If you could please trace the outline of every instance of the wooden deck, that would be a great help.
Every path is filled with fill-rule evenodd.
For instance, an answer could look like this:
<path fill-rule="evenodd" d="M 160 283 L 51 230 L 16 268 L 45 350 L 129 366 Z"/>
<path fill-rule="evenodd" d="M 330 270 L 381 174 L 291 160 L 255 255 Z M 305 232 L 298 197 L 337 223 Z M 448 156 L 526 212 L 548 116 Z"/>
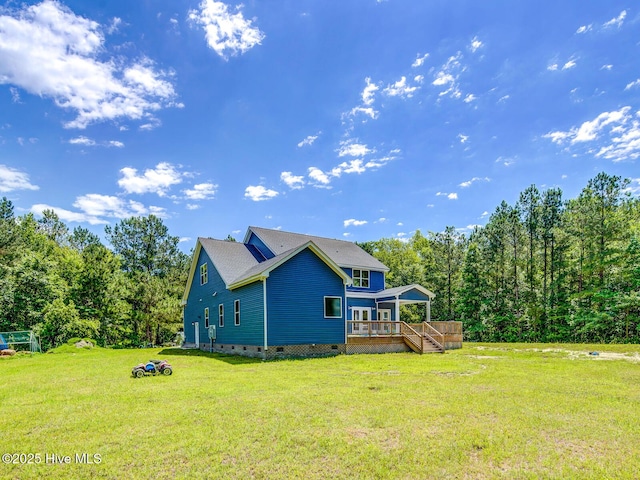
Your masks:
<path fill-rule="evenodd" d="M 347 321 L 347 351 L 368 353 L 397 351 L 401 351 L 402 344 L 418 353 L 444 353 L 446 349 L 461 348 L 462 344 L 462 322 L 429 322 L 417 323 L 373 321 Z"/>

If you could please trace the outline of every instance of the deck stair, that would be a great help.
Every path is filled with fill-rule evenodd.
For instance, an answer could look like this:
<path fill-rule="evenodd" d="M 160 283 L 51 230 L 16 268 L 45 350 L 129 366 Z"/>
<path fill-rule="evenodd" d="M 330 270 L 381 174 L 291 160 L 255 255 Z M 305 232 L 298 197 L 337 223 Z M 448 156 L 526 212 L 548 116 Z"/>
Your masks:
<path fill-rule="evenodd" d="M 400 322 L 400 332 L 407 346 L 417 353 L 444 353 L 444 336 L 425 322 L 418 324 L 409 324 L 405 322 Z"/>

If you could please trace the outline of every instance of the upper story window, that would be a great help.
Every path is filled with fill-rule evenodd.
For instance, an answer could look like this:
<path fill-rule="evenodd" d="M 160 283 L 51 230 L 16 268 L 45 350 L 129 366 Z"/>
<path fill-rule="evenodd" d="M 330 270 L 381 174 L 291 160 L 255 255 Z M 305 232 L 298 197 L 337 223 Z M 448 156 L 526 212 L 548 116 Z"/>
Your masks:
<path fill-rule="evenodd" d="M 207 263 L 205 263 L 200 266 L 200 285 L 205 285 L 208 281 L 208 272 Z"/>
<path fill-rule="evenodd" d="M 353 286 L 356 287 L 369 288 L 370 284 L 369 278 L 371 273 L 367 270 L 353 269 L 352 277 L 353 281 Z"/>
<path fill-rule="evenodd" d="M 234 303 L 234 323 L 236 326 L 240 325 L 240 300 L 235 300 Z"/>

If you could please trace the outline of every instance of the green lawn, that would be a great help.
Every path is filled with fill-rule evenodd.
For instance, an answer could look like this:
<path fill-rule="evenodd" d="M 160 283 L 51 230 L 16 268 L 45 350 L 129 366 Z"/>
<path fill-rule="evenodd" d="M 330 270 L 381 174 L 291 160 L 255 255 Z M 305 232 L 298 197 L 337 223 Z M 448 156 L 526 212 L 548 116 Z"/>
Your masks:
<path fill-rule="evenodd" d="M 533 479 L 546 478 L 569 479 L 640 478 L 640 346 L 465 344 L 465 348 L 442 355 L 393 354 L 340 356 L 331 358 L 266 362 L 170 349 L 138 350 L 95 350 L 0 359 L 0 453 L 39 454 L 41 463 L 33 465 L 0 464 L 0 479 L 57 478 L 167 479 L 196 478 L 284 478 Z M 174 366 L 174 376 L 132 379 L 129 372 L 135 364 L 152 358 L 168 359 Z M 100 463 L 76 463 L 75 454 L 100 455 Z M 52 455 L 71 457 L 71 464 L 51 464 Z M 587 355 L 596 349 L 600 356 Z"/>

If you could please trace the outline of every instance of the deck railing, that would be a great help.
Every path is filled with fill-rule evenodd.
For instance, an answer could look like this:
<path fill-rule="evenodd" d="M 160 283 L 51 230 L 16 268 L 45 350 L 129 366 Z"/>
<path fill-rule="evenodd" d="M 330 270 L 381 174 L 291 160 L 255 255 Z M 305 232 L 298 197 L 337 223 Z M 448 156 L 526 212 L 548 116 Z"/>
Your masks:
<path fill-rule="evenodd" d="M 401 336 L 400 327 L 400 322 L 390 321 L 347 321 L 347 335 L 370 336 Z"/>

